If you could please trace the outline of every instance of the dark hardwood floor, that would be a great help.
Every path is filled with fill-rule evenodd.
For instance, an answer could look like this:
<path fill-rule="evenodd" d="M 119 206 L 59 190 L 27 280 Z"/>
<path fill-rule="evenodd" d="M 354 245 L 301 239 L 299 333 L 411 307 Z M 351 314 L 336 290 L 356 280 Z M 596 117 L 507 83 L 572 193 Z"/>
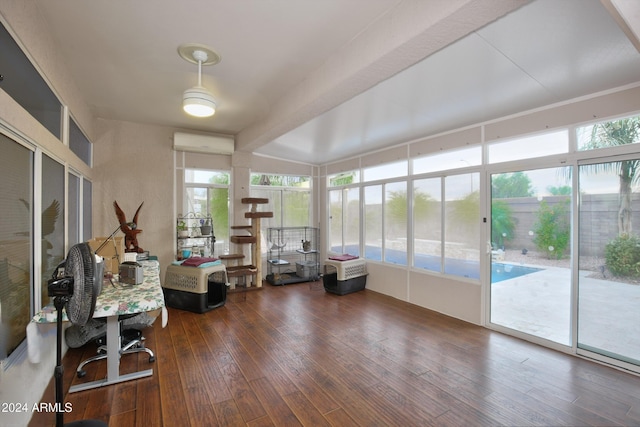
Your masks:
<path fill-rule="evenodd" d="M 320 282 L 275 287 L 265 284 L 264 290 L 229 295 L 225 306 L 201 315 L 169 308 L 169 325 L 163 329 L 159 321 L 145 333 L 147 345 L 157 353 L 153 377 L 67 395 L 64 400 L 72 405 L 72 411 L 65 415 L 65 422 L 93 417 L 107 421 L 110 426 L 324 426 L 411 426 L 640 425 L 640 377 L 535 345 L 366 290 L 343 297 L 325 293 Z M 65 357 L 65 391 L 71 383 L 82 382 L 74 376 L 78 363 L 96 350 L 92 345 L 69 351 Z M 131 355 L 121 358 L 121 372 L 149 367 L 146 355 Z M 106 362 L 89 364 L 84 382 L 105 376 Z M 54 425 L 54 414 L 37 413 L 32 417 L 31 426 Z M 53 383 L 46 390 L 43 402 L 54 402 Z"/>

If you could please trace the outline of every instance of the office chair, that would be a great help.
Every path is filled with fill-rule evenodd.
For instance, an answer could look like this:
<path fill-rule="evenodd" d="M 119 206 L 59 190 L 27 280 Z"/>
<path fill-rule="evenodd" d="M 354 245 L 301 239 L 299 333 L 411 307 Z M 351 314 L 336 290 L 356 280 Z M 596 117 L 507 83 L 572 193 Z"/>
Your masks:
<path fill-rule="evenodd" d="M 155 356 L 152 350 L 146 347 L 144 343 L 145 339 L 142 334 L 142 330 L 150 326 L 155 321 L 155 317 L 151 317 L 147 312 L 119 316 L 120 338 L 120 355 L 130 354 L 144 352 L 148 354 L 150 363 L 155 361 Z M 87 374 L 84 368 L 89 363 L 107 358 L 107 353 L 106 320 L 102 319 L 93 319 L 90 325 L 86 328 L 73 329 L 74 325 L 67 329 L 66 340 L 70 347 L 75 348 L 85 344 L 93 339 L 98 345 L 97 354 L 81 362 L 77 369 L 77 375 L 81 378 Z"/>

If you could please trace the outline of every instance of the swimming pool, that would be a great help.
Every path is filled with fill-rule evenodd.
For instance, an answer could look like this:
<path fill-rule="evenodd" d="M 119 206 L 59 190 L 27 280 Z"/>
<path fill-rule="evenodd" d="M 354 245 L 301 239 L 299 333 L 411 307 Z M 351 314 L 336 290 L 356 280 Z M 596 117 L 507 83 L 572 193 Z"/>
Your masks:
<path fill-rule="evenodd" d="M 480 279 L 480 267 L 478 261 L 473 261 L 450 258 L 445 258 L 444 263 L 444 273 L 467 278 Z M 506 280 L 543 270 L 540 268 L 528 267 L 517 265 L 492 262 L 491 282 L 495 283 Z M 414 255 L 414 266 L 420 268 L 437 272 L 442 270 L 442 260 L 440 257 L 421 254 Z M 407 256 L 405 252 L 388 249 L 385 254 L 385 261 L 401 265 L 406 265 L 407 260 Z M 365 250 L 367 255 L 366 258 L 378 261 L 382 259 L 381 248 L 366 246 Z M 344 252 L 354 255 L 360 255 L 357 246 L 346 246 Z M 332 248 L 337 253 L 341 248 Z"/>
<path fill-rule="evenodd" d="M 518 265 L 498 263 L 492 263 L 491 270 L 491 282 L 494 283 L 518 277 L 536 272 L 543 270 L 542 268 L 529 267 Z"/>

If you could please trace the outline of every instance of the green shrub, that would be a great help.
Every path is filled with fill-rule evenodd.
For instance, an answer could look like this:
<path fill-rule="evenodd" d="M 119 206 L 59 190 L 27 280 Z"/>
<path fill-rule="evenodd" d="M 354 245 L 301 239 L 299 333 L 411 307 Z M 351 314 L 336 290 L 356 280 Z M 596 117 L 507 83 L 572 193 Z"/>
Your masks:
<path fill-rule="evenodd" d="M 568 198 L 550 207 L 546 201 L 541 201 L 539 209 L 537 213 L 537 221 L 534 227 L 535 236 L 533 241 L 539 251 L 546 253 L 548 258 L 562 259 L 570 244 L 570 233 L 569 200 Z"/>
<path fill-rule="evenodd" d="M 606 266 L 614 275 L 623 277 L 628 276 L 640 276 L 640 238 L 636 236 L 624 234 L 609 242 L 605 247 L 605 254 Z"/>
<path fill-rule="evenodd" d="M 500 248 L 504 248 L 506 240 L 513 238 L 515 227 L 515 221 L 511 207 L 504 201 L 499 199 L 492 201 L 492 210 L 491 215 L 492 225 L 491 227 L 492 247 Z"/>

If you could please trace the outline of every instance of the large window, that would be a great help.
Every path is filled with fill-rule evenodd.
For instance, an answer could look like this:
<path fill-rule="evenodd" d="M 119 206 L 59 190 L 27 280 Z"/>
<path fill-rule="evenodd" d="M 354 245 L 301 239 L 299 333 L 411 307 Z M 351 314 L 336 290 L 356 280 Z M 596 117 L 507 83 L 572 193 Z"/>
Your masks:
<path fill-rule="evenodd" d="M 479 178 L 479 173 L 466 174 L 449 176 L 445 178 L 444 193 L 444 219 L 445 225 L 444 248 L 444 265 L 445 273 L 465 277 L 479 279 L 479 257 L 480 215 L 480 201 L 478 184 Z"/>
<path fill-rule="evenodd" d="M 80 191 L 81 182 L 80 177 L 70 172 L 68 176 L 68 246 L 70 247 L 80 242 L 82 234 L 80 216 L 82 207 L 80 203 L 81 199 L 81 189 Z"/>
<path fill-rule="evenodd" d="M 488 157 L 489 163 L 496 163 L 509 161 L 542 157 L 557 154 L 567 153 L 569 148 L 568 130 L 565 129 L 554 132 L 517 138 L 502 142 L 493 143 L 488 145 Z"/>
<path fill-rule="evenodd" d="M 407 211 L 408 207 L 407 192 L 407 183 L 403 181 L 385 184 L 384 233 L 385 262 L 403 265 L 407 265 Z"/>
<path fill-rule="evenodd" d="M 358 241 L 363 241 L 363 257 L 369 260 L 407 266 L 411 259 L 413 267 L 435 272 L 480 280 L 480 172 L 474 172 L 418 178 L 410 182 L 397 180 L 397 176 L 406 174 L 407 161 L 386 164 L 391 169 L 386 171 L 382 165 L 364 169 L 365 180 L 388 181 L 371 185 L 354 183 L 347 177 L 356 176 L 352 172 L 328 178 L 329 213 L 330 217 L 329 250 L 335 253 L 348 253 L 360 256 Z M 411 165 L 423 174 L 441 171 L 443 165 L 462 170 L 478 166 L 482 159 L 480 147 L 470 147 L 418 158 Z"/>
<path fill-rule="evenodd" d="M 273 218 L 264 218 L 262 227 L 288 227 L 309 226 L 311 219 L 311 199 L 310 176 L 298 176 L 263 174 L 253 173 L 251 177 L 251 197 L 268 198 L 269 202 L 262 210 L 274 212 Z"/>
<path fill-rule="evenodd" d="M 330 251 L 337 253 L 347 253 L 353 255 L 359 256 L 360 252 L 360 202 L 359 187 L 330 190 L 329 194 L 330 206 L 330 224 L 329 247 Z"/>
<path fill-rule="evenodd" d="M 609 121 L 578 128 L 576 132 L 578 146 L 578 150 L 591 150 L 622 146 L 630 144 L 635 144 L 640 142 L 640 116 L 635 116 Z"/>
<path fill-rule="evenodd" d="M 0 333 L 0 361 L 13 353 L 26 336 L 26 327 L 31 318 L 32 260 L 33 201 L 32 187 L 33 165 L 33 152 L 0 134 L 0 193 L 0 264 L 0 308 L 1 312 Z"/>
<path fill-rule="evenodd" d="M 441 177 L 418 179 L 413 182 L 413 196 L 414 230 L 413 236 L 414 252 L 414 266 L 428 270 L 467 278 L 480 279 L 479 269 L 480 215 L 479 172 Z"/>
<path fill-rule="evenodd" d="M 408 162 L 404 160 L 401 161 L 383 164 L 364 168 L 362 173 L 363 181 L 367 182 L 380 180 L 400 177 L 407 176 L 408 172 Z"/>
<path fill-rule="evenodd" d="M 193 213 L 204 217 L 211 214 L 213 225 L 213 230 L 216 240 L 214 250 L 214 254 L 221 254 L 229 250 L 229 192 L 230 176 L 228 172 L 213 171 L 207 170 L 187 169 L 185 172 L 185 195 L 186 211 L 181 214 Z"/>
<path fill-rule="evenodd" d="M 442 178 L 432 178 L 415 180 L 413 184 L 413 209 L 414 225 L 413 230 L 414 262 L 414 266 L 425 269 L 438 272 L 442 272 L 442 199 L 441 195 L 442 191 Z"/>
<path fill-rule="evenodd" d="M 82 195 L 83 193 L 82 201 L 83 211 L 82 209 L 83 224 L 82 229 L 83 237 L 83 241 L 88 241 L 93 237 L 92 226 L 92 182 L 88 180 L 83 178 Z"/>
<path fill-rule="evenodd" d="M 416 158 L 412 160 L 412 173 L 415 175 L 426 173 L 462 168 L 472 166 L 479 166 L 482 162 L 482 146 L 478 146 L 432 154 Z"/>
<path fill-rule="evenodd" d="M 74 120 L 70 117 L 69 122 L 69 147 L 83 162 L 89 166 L 92 166 L 92 144 L 80 129 Z"/>
<path fill-rule="evenodd" d="M 3 76 L 2 89 L 6 92 L 57 138 L 61 139 L 61 127 L 62 105 L 51 89 L 14 40 L 5 27 L 0 24 L 0 69 Z"/>
<path fill-rule="evenodd" d="M 364 257 L 369 260 L 382 261 L 383 214 L 382 203 L 383 202 L 382 191 L 382 185 L 374 185 L 364 187 L 364 212 L 363 216 L 364 226 Z"/>
<path fill-rule="evenodd" d="M 65 234 L 64 224 L 65 188 L 65 175 L 64 166 L 50 157 L 42 154 L 42 181 L 41 186 L 42 190 L 41 201 L 41 237 L 42 251 L 41 258 L 42 272 L 41 283 L 42 299 L 43 307 L 49 301 L 47 288 L 46 284 L 57 266 L 63 261 L 66 255 L 64 242 Z"/>
<path fill-rule="evenodd" d="M 330 251 L 338 253 L 344 253 L 344 221 L 345 209 L 343 200 L 344 196 L 344 189 L 329 190 L 329 224 L 330 228 L 329 233 L 329 246 Z"/>

